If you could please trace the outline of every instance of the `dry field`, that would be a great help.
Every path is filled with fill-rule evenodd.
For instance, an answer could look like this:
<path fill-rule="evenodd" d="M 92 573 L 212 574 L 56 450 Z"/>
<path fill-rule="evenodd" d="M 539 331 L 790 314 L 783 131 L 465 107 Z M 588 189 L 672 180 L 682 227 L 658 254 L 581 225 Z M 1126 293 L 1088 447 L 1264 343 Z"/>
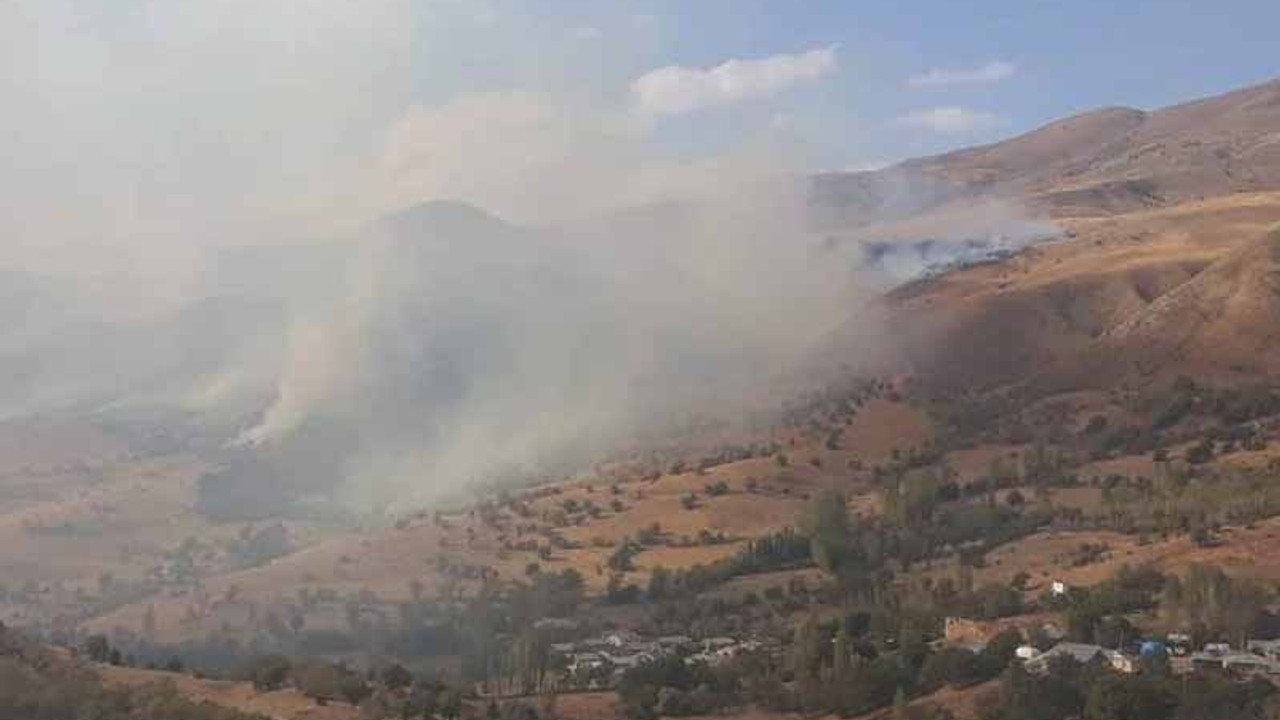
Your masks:
<path fill-rule="evenodd" d="M 560 695 L 556 700 L 556 716 L 562 720 L 611 720 L 618 715 L 618 703 L 616 694 L 612 692 L 591 692 Z"/>
<path fill-rule="evenodd" d="M 1201 548 L 1184 536 L 1165 540 L 1157 538 L 1145 543 L 1137 536 L 1105 531 L 1067 531 L 1038 533 L 1000 547 L 988 554 L 986 565 L 974 571 L 975 584 L 1008 584 L 1018 573 L 1025 572 L 1030 576 L 1029 591 L 1034 594 L 1044 590 L 1050 582 L 1060 580 L 1071 586 L 1088 587 L 1110 577 L 1122 566 L 1150 565 L 1165 572 L 1184 573 L 1192 564 L 1205 564 L 1220 567 L 1232 575 L 1273 582 L 1280 581 L 1280 559 L 1273 550 L 1280 539 L 1280 518 L 1273 518 L 1248 527 L 1225 528 L 1217 545 Z M 939 563 L 920 571 L 922 575 L 942 577 L 955 573 L 952 563 Z M 1103 547 L 1098 554 L 1082 552 L 1086 546 Z M 1087 555 L 1093 558 L 1087 562 L 1077 562 Z"/>
<path fill-rule="evenodd" d="M 975 720 L 983 709 L 981 703 L 986 694 L 998 691 L 998 681 L 990 681 L 969 688 L 961 689 L 946 687 L 930 695 L 913 700 L 908 704 L 910 708 L 920 710 L 929 708 L 949 710 L 957 720 Z M 690 720 L 810 720 L 835 720 L 839 717 L 835 715 L 814 716 L 797 713 L 776 713 L 756 708 L 748 708 L 719 715 L 694 717 Z M 859 717 L 855 720 L 892 720 L 893 709 L 883 709 Z"/>
<path fill-rule="evenodd" d="M 253 631 L 270 610 L 299 604 L 303 593 L 326 592 L 334 599 L 313 604 L 305 619 L 308 629 L 347 628 L 344 602 L 362 594 L 387 617 L 417 589 L 426 597 L 464 595 L 478 587 L 477 577 L 446 568 L 482 568 L 507 580 L 524 580 L 529 564 L 554 572 L 573 567 L 584 576 L 589 592 L 603 592 L 609 578 L 608 559 L 622 541 L 659 529 L 660 543 L 646 547 L 634 558 L 635 568 L 625 579 L 643 586 L 653 568 L 681 569 L 722 559 L 738 551 L 750 539 L 799 525 L 814 494 L 830 486 L 848 493 L 853 512 L 876 513 L 879 504 L 866 479 L 868 470 L 856 471 L 850 465 L 887 459 L 895 448 L 904 449 L 927 440 L 931 429 L 925 415 L 903 403 L 873 400 L 845 429 L 838 450 L 798 438 L 783 447 L 790 460 L 785 468 L 769 457 L 743 460 L 707 469 L 613 483 L 596 479 L 574 480 L 513 495 L 523 510 L 507 505 L 486 517 L 480 512 L 412 516 L 387 529 L 316 537 L 295 552 L 256 568 L 206 577 L 196 586 L 176 587 L 91 620 L 85 628 L 105 632 L 141 629 L 148 614 L 154 618 L 155 638 L 170 641 L 200 638 L 225 628 L 242 635 Z M 566 512 L 566 506 L 595 506 L 596 512 Z M 728 492 L 714 495 L 708 488 L 723 482 Z M 569 548 L 549 542 L 552 534 L 564 539 Z M 536 548 L 550 548 L 549 554 L 540 554 Z"/>
<path fill-rule="evenodd" d="M 243 682 L 204 680 L 183 674 L 107 666 L 94 666 L 106 684 L 120 686 L 142 686 L 161 683 L 172 683 L 183 697 L 195 701 L 204 701 L 243 712 L 261 714 L 276 720 L 356 720 L 361 716 L 356 708 L 343 702 L 332 702 L 323 707 L 291 688 L 269 692 L 258 692 L 251 684 Z"/>

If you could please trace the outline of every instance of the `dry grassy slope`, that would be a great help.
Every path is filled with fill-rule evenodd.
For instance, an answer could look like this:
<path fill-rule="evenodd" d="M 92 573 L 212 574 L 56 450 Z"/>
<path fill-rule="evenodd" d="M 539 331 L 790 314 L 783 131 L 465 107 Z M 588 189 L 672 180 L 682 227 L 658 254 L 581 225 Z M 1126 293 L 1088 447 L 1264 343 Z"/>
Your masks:
<path fill-rule="evenodd" d="M 70 419 L 35 418 L 0 422 L 0 477 L 6 478 L 61 472 L 67 472 L 121 458 L 127 454 L 128 443 L 90 422 Z"/>
<path fill-rule="evenodd" d="M 161 554 L 176 547 L 187 535 L 206 536 L 212 531 L 208 523 L 200 521 L 189 508 L 200 466 L 193 458 L 178 456 L 170 458 L 114 464 L 95 473 L 91 480 L 83 478 L 56 484 L 61 497 L 44 500 L 0 513 L 0 566 L 10 584 L 32 580 L 40 582 L 61 581 L 92 586 L 100 572 L 110 572 L 119 577 L 140 575 L 148 563 L 157 561 Z M 127 561 L 121 558 L 123 548 L 129 548 Z M 75 531 L 60 531 L 63 526 Z"/>
<path fill-rule="evenodd" d="M 1170 365 L 1187 374 L 1208 375 L 1240 374 L 1247 377 L 1276 376 L 1280 364 L 1280 276 L 1280 230 L 1274 230 L 1227 253 L 1189 281 L 1164 294 L 1107 331 L 1097 351 L 1106 356 L 1128 356 L 1135 369 L 1144 374 L 1157 373 Z"/>
<path fill-rule="evenodd" d="M 989 583 L 1007 585 L 1019 572 L 1025 572 L 1031 577 L 1028 587 L 1033 595 L 1045 589 L 1050 582 L 1059 580 L 1076 587 L 1087 587 L 1112 577 L 1124 564 L 1132 567 L 1150 565 L 1166 573 L 1184 574 L 1194 563 L 1219 567 L 1234 576 L 1251 578 L 1268 582 L 1280 582 L 1280 559 L 1272 550 L 1280 536 L 1280 518 L 1272 518 L 1247 527 L 1233 527 L 1224 529 L 1216 546 L 1203 548 L 1184 536 L 1143 542 L 1139 537 L 1110 531 L 1052 531 L 1035 534 L 1003 546 L 988 554 L 986 564 L 974 571 L 974 582 L 978 585 Z M 946 562 L 917 570 L 913 579 L 928 575 L 935 578 L 955 575 L 954 565 Z M 1108 549 L 1095 561 L 1080 565 L 1076 564 L 1082 545 L 1104 545 Z"/>
<path fill-rule="evenodd" d="M 137 580 L 189 535 L 208 539 L 233 536 L 235 528 L 220 532 L 191 511 L 195 480 L 202 465 L 186 454 L 154 459 L 133 457 L 127 441 L 90 422 L 60 418 L 37 418 L 0 423 L 0 584 L 11 590 L 27 590 L 27 603 L 0 602 L 0 620 L 17 624 L 46 622 L 60 613 L 74 614 L 80 610 L 77 591 L 98 592 L 100 575 L 109 574 L 118 579 Z"/>
<path fill-rule="evenodd" d="M 202 544 L 195 561 L 201 572 L 217 571 L 231 562 L 226 549 L 245 526 L 210 522 L 194 510 L 197 480 L 207 466 L 196 456 L 181 454 L 150 458 L 135 458 L 116 450 L 104 456 L 99 442 L 74 443 L 85 435 L 77 430 L 55 433 L 48 428 L 11 425 L 0 428 L 0 463 L 23 463 L 19 469 L 0 477 L 0 584 L 11 590 L 26 589 L 26 600 L 0 603 L 0 621 L 23 625 L 43 624 L 62 616 L 77 617 L 88 608 L 80 595 L 97 596 L 107 576 L 119 592 L 125 583 L 143 581 L 189 538 Z M 286 526 L 293 545 L 307 546 L 332 533 L 311 523 L 287 522 Z M 34 433 L 51 439 L 28 450 L 13 438 L 29 438 Z M 67 444 L 54 455 L 48 449 L 60 446 L 52 438 L 62 438 Z M 33 456 L 45 458 L 39 465 Z"/>
<path fill-rule="evenodd" d="M 1276 338 L 1271 332 L 1280 302 L 1271 272 L 1275 262 L 1273 227 L 1280 219 L 1280 192 L 1229 196 L 1113 217 L 1063 222 L 1071 236 L 1063 242 L 1033 248 L 1005 262 L 969 268 L 899 289 L 891 298 L 900 326 L 911 329 L 904 339 L 907 357 L 923 375 L 945 383 L 970 383 L 988 386 L 1033 381 L 1046 391 L 1113 386 L 1121 381 L 1192 371 L 1238 380 L 1272 372 Z"/>
<path fill-rule="evenodd" d="M 908 361 L 926 377 L 948 384 L 1000 385 L 1033 381 L 1041 391 L 1075 390 L 1191 372 L 1232 380 L 1272 375 L 1279 365 L 1272 328 L 1280 310 L 1276 284 L 1270 274 L 1276 258 L 1264 236 L 1280 219 L 1280 80 L 1152 112 L 1113 107 L 1069 118 L 1003 142 L 910 161 L 879 172 L 824 176 L 817 181 L 818 206 L 830 211 L 834 232 L 894 237 L 907 227 L 944 228 L 943 218 L 990 207 L 999 198 L 1054 216 L 1067 235 L 1065 242 L 1033 248 L 1011 260 L 955 272 L 898 290 L 890 299 Z"/>
<path fill-rule="evenodd" d="M 914 699 L 908 704 L 912 711 L 923 714 L 931 711 L 946 710 L 957 720 L 972 720 L 979 717 L 983 709 L 982 703 L 990 694 L 998 691 L 1000 681 L 988 681 L 968 688 L 960 689 L 945 687 L 929 695 Z M 810 714 L 775 712 L 754 708 L 747 708 L 712 716 L 693 716 L 690 720 L 791 720 L 835 720 L 840 716 L 834 715 L 815 716 Z M 855 720 L 893 720 L 893 708 L 886 708 L 864 715 L 858 716 Z M 594 720 L 603 720 L 598 715 Z"/>
<path fill-rule="evenodd" d="M 1109 201 L 1113 208 L 1122 210 L 1154 204 L 1176 203 L 1235 192 L 1274 189 L 1280 186 L 1280 80 L 1146 114 L 1139 125 L 1108 143 L 1101 151 L 1033 184 L 1035 200 L 1061 213 L 1092 211 L 1100 198 Z"/>
<path fill-rule="evenodd" d="M 256 713 L 278 720 L 355 720 L 361 716 L 356 708 L 345 703 L 336 701 L 322 707 L 292 688 L 269 692 L 258 692 L 250 683 L 199 679 L 189 675 L 160 671 L 108 666 L 93 667 L 108 686 L 133 687 L 170 682 L 185 699 L 198 702 L 202 701 L 247 713 Z"/>
<path fill-rule="evenodd" d="M 263 566 L 208 579 L 198 588 L 168 590 L 90 621 L 85 627 L 92 631 L 139 630 L 149 606 L 154 608 L 158 639 L 171 641 L 203 637 L 226 626 L 238 633 L 260 632 L 250 619 L 260 622 L 270 609 L 297 602 L 300 590 L 331 589 L 344 600 L 368 589 L 390 604 L 408 599 L 415 579 L 427 596 L 475 588 L 474 580 L 452 580 L 440 572 L 438 561 L 491 569 L 504 579 L 524 579 L 527 564 L 536 563 L 549 572 L 573 567 L 584 575 L 590 592 L 602 592 L 608 580 L 607 562 L 617 543 L 658 524 L 669 544 L 648 548 L 639 554 L 628 580 L 643 585 L 656 566 L 674 569 L 709 563 L 736 552 L 746 540 L 800 524 L 810 497 L 824 487 L 838 487 L 851 495 L 851 511 L 873 513 L 878 506 L 869 484 L 869 468 L 896 450 L 922 444 L 931 436 L 931 425 L 922 413 L 904 403 L 874 399 L 845 427 L 839 449 L 826 449 L 822 439 L 797 438 L 782 442 L 790 464 L 781 468 L 772 458 L 756 458 L 718 466 L 703 473 L 689 472 L 618 483 L 616 496 L 611 483 L 592 479 L 539 488 L 526 496 L 530 512 L 526 519 L 504 509 L 495 523 L 486 523 L 477 515 L 450 515 L 439 524 L 431 517 L 414 518 L 397 528 L 332 537 Z M 549 561 L 531 550 L 507 549 L 506 543 L 532 540 L 546 546 L 547 517 L 562 509 L 567 500 L 597 505 L 603 513 L 554 530 L 581 547 L 554 550 Z M 347 627 L 342 603 L 326 603 L 307 615 L 307 628 Z M 703 530 L 729 538 L 722 544 L 682 546 L 683 539 L 695 540 Z M 711 498 L 705 488 L 723 480 L 730 493 Z M 700 497 L 694 508 L 686 508 L 682 499 L 692 492 Z M 861 472 L 849 469 L 854 460 L 863 463 Z M 624 506 L 620 513 L 611 508 L 615 498 Z"/>

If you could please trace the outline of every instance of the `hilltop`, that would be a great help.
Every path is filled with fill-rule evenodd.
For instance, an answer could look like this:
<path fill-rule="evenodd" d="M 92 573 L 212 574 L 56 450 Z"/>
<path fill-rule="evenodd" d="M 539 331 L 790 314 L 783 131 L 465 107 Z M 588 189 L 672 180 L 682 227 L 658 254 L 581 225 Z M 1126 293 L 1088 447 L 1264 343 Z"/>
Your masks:
<path fill-rule="evenodd" d="M 914 160 L 872 172 L 827 174 L 815 179 L 816 197 L 833 218 L 851 221 L 886 210 L 896 216 L 916 215 L 945 205 L 993 195 L 1021 198 L 1055 217 L 1090 217 L 1124 213 L 1242 192 L 1260 192 L 1280 188 L 1280 79 L 1210 98 L 1152 111 L 1108 107 L 1060 120 L 1028 133 L 997 143 Z"/>

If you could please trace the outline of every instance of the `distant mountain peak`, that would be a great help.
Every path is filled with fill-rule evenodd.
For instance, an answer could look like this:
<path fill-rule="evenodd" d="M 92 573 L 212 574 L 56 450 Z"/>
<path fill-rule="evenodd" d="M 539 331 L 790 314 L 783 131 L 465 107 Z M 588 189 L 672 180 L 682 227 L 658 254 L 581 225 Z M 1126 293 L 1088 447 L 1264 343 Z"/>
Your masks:
<path fill-rule="evenodd" d="M 439 234 L 464 236 L 495 230 L 510 230 L 510 225 L 501 219 L 476 206 L 464 202 L 448 200 L 434 200 L 424 202 L 390 214 L 384 220 L 384 225 L 397 235 Z"/>

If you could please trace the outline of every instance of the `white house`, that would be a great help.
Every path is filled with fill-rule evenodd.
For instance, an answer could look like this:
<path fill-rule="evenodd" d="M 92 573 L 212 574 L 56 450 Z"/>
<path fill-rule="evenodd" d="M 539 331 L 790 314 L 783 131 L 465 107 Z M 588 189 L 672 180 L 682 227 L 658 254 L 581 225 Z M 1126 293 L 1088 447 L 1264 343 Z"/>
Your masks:
<path fill-rule="evenodd" d="M 1100 659 L 1118 672 L 1129 673 L 1136 671 L 1136 666 L 1132 658 L 1117 651 L 1103 648 L 1097 645 L 1067 642 L 1063 642 L 1056 645 L 1048 651 L 1036 654 L 1022 662 L 1029 672 L 1043 673 L 1048 671 L 1051 663 L 1055 658 L 1069 658 L 1079 663 L 1089 663 Z"/>
<path fill-rule="evenodd" d="M 1129 674 L 1136 672 L 1138 668 L 1135 659 L 1130 656 L 1115 650 L 1104 650 L 1103 655 L 1114 670 L 1122 673 Z"/>
<path fill-rule="evenodd" d="M 624 630 L 608 633 L 603 638 L 605 644 L 617 648 L 623 647 L 631 643 L 637 642 L 641 639 L 636 633 Z"/>

